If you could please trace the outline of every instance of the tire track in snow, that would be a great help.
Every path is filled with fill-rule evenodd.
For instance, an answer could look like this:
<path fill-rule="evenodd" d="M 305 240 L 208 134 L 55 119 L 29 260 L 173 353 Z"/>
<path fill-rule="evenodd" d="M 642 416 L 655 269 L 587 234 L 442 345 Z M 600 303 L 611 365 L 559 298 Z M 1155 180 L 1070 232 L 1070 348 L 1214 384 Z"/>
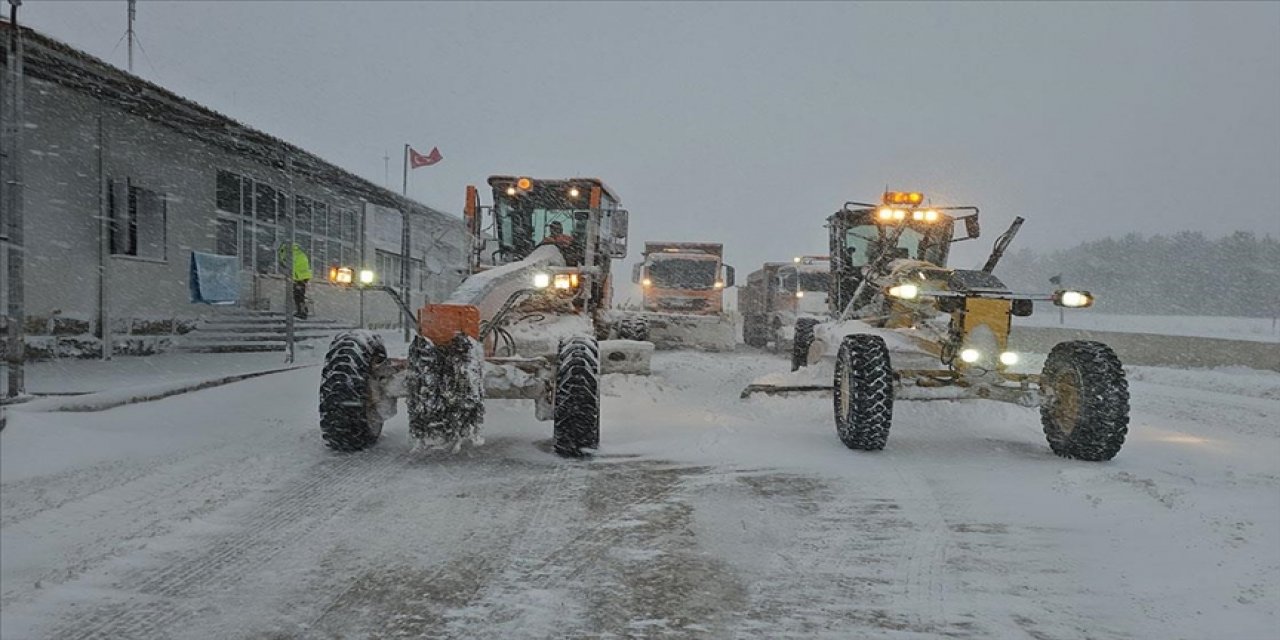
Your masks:
<path fill-rule="evenodd" d="M 224 455 L 200 456 L 183 456 L 155 471 L 132 477 L 121 484 L 108 486 L 62 501 L 23 520 L 25 524 L 11 525 L 4 528 L 43 529 L 51 531 L 73 531 L 75 535 L 87 535 L 59 553 L 62 563 L 45 568 L 37 577 L 23 576 L 18 588 L 6 590 L 0 598 L 0 603 L 7 604 L 28 594 L 37 584 L 42 588 L 68 581 L 95 568 L 112 557 L 123 555 L 135 540 L 142 537 L 151 538 L 169 532 L 174 522 L 191 519 L 210 512 L 249 491 L 250 487 L 242 483 L 217 493 L 216 497 L 193 503 L 183 498 L 185 494 L 207 495 L 199 488 L 219 485 L 221 480 L 230 476 L 241 480 L 249 462 L 243 459 L 229 466 Z M 119 512 L 135 513 L 139 516 L 129 520 L 109 518 Z M 220 447 L 217 453 L 222 454 L 228 447 Z"/>
<path fill-rule="evenodd" d="M 524 538 L 511 555 L 512 561 L 506 570 L 500 573 L 465 610 L 457 612 L 450 625 L 450 636 L 455 638 L 508 637 L 503 630 L 519 629 L 521 633 L 530 633 L 529 625 L 536 623 L 523 614 L 536 610 L 546 603 L 529 600 L 547 592 L 571 590 L 579 593 L 594 582 L 585 573 L 590 569 L 599 567 L 607 553 L 626 535 L 626 530 L 635 522 L 638 511 L 663 502 L 680 489 L 680 483 L 674 480 L 657 488 L 623 496 L 618 505 L 607 505 L 600 516 L 592 516 L 589 508 L 586 519 L 575 524 L 586 528 L 549 548 L 539 544 L 546 537 L 534 535 Z M 539 508 L 539 515 L 530 522 L 530 530 L 535 532 L 546 527 L 539 524 L 547 516 L 564 516 L 564 497 L 585 497 L 590 500 L 588 482 L 594 484 L 598 474 L 635 474 L 625 468 L 633 465 L 612 463 L 607 466 L 575 469 L 581 482 L 574 492 L 552 491 L 548 494 L 556 497 L 557 509 Z M 548 634 L 566 633 L 575 621 L 561 617 L 556 619 L 556 628 L 544 630 Z M 675 475 L 699 471 L 699 468 L 669 470 Z M 560 611 L 561 615 L 578 613 L 574 611 Z M 561 607 L 576 604 L 560 601 Z"/>
<path fill-rule="evenodd" d="M 196 604 L 188 602 L 201 592 L 233 588 L 241 578 L 358 501 L 359 497 L 376 489 L 383 480 L 404 469 L 410 453 L 388 455 L 373 451 L 347 456 L 338 461 L 326 460 L 314 466 L 317 472 L 305 474 L 305 479 L 282 489 L 274 496 L 235 519 L 248 525 L 223 537 L 202 550 L 183 553 L 156 570 L 142 571 L 132 579 L 125 578 L 120 588 L 133 595 L 124 601 L 105 605 L 73 618 L 53 632 L 52 637 L 69 639 L 167 637 L 166 629 L 175 622 L 198 612 Z"/>

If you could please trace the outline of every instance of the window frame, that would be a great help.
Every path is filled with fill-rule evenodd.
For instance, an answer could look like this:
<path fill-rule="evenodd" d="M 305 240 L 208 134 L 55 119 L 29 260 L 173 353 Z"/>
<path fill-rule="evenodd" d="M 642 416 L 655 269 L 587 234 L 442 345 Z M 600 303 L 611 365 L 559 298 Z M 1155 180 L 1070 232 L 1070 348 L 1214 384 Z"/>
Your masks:
<path fill-rule="evenodd" d="M 109 250 L 111 257 L 160 264 L 168 264 L 168 206 L 169 198 L 167 193 L 147 188 L 136 184 L 131 177 L 123 180 L 108 180 Z M 159 256 L 151 255 L 140 255 L 138 238 L 139 224 L 139 212 L 143 203 L 142 196 L 149 193 L 157 207 L 156 213 L 159 220 Z M 117 194 L 117 187 L 123 187 L 125 193 Z M 119 210 L 118 203 L 123 205 L 123 211 Z"/>

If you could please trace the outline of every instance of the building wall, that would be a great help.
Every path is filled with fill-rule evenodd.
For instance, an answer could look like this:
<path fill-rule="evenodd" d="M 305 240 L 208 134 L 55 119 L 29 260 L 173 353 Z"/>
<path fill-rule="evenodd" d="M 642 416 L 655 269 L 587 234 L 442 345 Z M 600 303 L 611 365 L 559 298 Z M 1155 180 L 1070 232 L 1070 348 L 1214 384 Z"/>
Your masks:
<path fill-rule="evenodd" d="M 25 84 L 26 127 L 24 131 L 25 221 L 27 255 L 25 304 L 29 330 L 38 334 L 42 326 L 52 331 L 56 320 L 61 333 L 98 332 L 104 224 L 101 217 L 108 184 L 130 184 L 164 194 L 166 204 L 165 255 L 159 260 L 112 254 L 105 262 L 108 309 L 114 333 L 126 332 L 140 322 L 171 319 L 188 322 L 217 310 L 189 302 L 189 263 L 191 251 L 215 252 L 217 244 L 216 182 L 218 170 L 230 171 L 282 190 L 364 214 L 366 203 L 348 193 L 304 179 L 291 180 L 284 170 L 266 165 L 145 118 L 131 115 L 91 96 L 30 77 Z M 422 208 L 413 217 L 414 256 L 436 267 L 425 288 L 411 294 L 415 305 L 430 297 L 438 299 L 458 283 L 463 262 L 464 233 L 461 220 Z M 360 293 L 324 283 L 326 264 L 313 264 L 313 315 L 354 325 L 362 320 Z M 283 275 L 261 275 L 242 270 L 240 307 L 282 311 L 287 284 Z M 369 325 L 390 325 L 399 322 L 399 311 L 384 292 L 366 292 L 362 319 Z M 366 238 L 358 240 L 366 263 L 372 265 L 372 251 Z"/>

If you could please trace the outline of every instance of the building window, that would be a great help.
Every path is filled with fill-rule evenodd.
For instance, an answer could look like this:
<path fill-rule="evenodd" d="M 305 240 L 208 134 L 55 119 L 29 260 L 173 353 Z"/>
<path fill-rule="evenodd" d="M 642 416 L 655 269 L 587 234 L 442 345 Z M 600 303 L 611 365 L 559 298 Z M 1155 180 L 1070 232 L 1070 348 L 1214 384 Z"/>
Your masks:
<path fill-rule="evenodd" d="M 274 187 L 228 171 L 218 171 L 216 182 L 216 206 L 221 216 L 217 221 L 218 228 L 215 251 L 223 255 L 240 255 L 242 267 L 261 274 L 283 273 L 284 269 L 277 258 L 277 243 L 286 237 L 289 220 L 286 209 L 286 196 Z"/>
<path fill-rule="evenodd" d="M 228 255 L 232 256 L 239 255 L 238 246 L 238 241 L 239 225 L 237 221 L 232 219 L 219 219 L 215 221 L 217 225 L 215 247 L 215 253 L 221 255 Z"/>
<path fill-rule="evenodd" d="M 216 205 L 218 210 L 225 212 L 239 215 L 242 209 L 241 204 L 241 177 L 233 173 L 225 171 L 218 171 L 216 183 Z"/>
<path fill-rule="evenodd" d="M 307 254 L 314 269 L 322 272 L 335 265 L 356 266 L 361 257 L 358 249 L 359 217 L 354 210 L 336 208 L 326 203 L 300 195 L 294 197 L 292 214 L 288 206 L 288 196 L 279 189 L 227 171 L 218 171 L 216 185 L 217 217 L 216 252 L 225 255 L 239 255 L 244 268 L 261 273 L 288 273 L 276 258 L 280 246 L 288 241 L 292 232 L 294 241 Z"/>
<path fill-rule="evenodd" d="M 334 207 L 328 204 L 302 196 L 295 196 L 295 239 L 308 255 L 313 265 L 318 269 L 326 270 L 331 266 L 357 266 L 360 256 L 355 238 L 358 220 L 354 211 Z"/>
<path fill-rule="evenodd" d="M 121 182 L 113 181 L 109 186 L 109 210 L 111 221 L 111 247 L 113 255 L 124 255 L 159 261 L 166 260 L 166 246 L 167 202 L 164 194 L 133 185 L 128 181 Z"/>

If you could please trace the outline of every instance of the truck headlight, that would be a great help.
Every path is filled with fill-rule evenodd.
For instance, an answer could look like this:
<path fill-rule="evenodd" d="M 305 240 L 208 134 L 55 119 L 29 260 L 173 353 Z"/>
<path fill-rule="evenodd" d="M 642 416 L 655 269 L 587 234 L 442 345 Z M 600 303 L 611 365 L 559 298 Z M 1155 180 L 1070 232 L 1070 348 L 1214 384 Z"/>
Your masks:
<path fill-rule="evenodd" d="M 538 273 L 534 275 L 533 280 L 534 287 L 540 289 L 544 289 L 551 285 L 551 276 L 547 273 Z"/>
<path fill-rule="evenodd" d="M 1006 366 L 1011 366 L 1016 365 L 1019 361 L 1019 355 L 1015 352 L 1007 351 L 1000 354 L 999 359 L 1001 363 Z"/>
<path fill-rule="evenodd" d="M 804 291 L 796 291 L 795 293 L 795 297 L 798 298 L 803 298 L 804 296 Z"/>
<path fill-rule="evenodd" d="M 376 278 L 374 270 L 364 269 L 359 272 L 359 282 L 364 285 L 369 285 L 373 284 Z"/>
<path fill-rule="evenodd" d="M 960 359 L 966 363 L 973 363 L 978 361 L 981 357 L 981 353 L 976 349 L 970 348 L 965 348 L 960 353 Z"/>
<path fill-rule="evenodd" d="M 553 285 L 555 289 L 559 289 L 566 290 L 572 288 L 575 284 L 576 277 L 571 277 L 571 274 L 555 274 L 553 281 Z"/>
<path fill-rule="evenodd" d="M 919 286 L 909 283 L 905 283 L 889 287 L 888 294 L 892 297 L 904 300 L 915 300 L 919 295 Z"/>
<path fill-rule="evenodd" d="M 1056 305 L 1071 308 L 1083 308 L 1091 306 L 1093 302 L 1092 296 L 1089 292 L 1072 290 L 1062 290 L 1055 292 L 1053 300 Z"/>
<path fill-rule="evenodd" d="M 642 281 L 642 286 L 647 287 L 651 286 L 653 281 L 649 278 L 644 278 Z"/>

